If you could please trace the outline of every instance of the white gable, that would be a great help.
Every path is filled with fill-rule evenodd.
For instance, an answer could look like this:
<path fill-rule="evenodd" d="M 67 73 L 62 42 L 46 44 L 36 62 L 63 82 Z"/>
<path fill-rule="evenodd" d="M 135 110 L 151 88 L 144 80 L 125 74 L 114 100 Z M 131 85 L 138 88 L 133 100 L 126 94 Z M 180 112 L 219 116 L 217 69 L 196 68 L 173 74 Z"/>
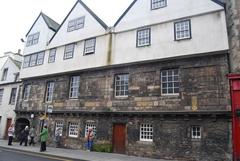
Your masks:
<path fill-rule="evenodd" d="M 8 68 L 7 77 L 5 81 L 0 81 L 0 84 L 12 82 L 14 82 L 15 78 L 15 74 L 19 72 L 20 70 L 13 61 L 12 59 L 8 58 L 7 59 L 1 68 L 0 73 L 0 79 L 2 79 L 2 77 L 4 69 Z"/>
<path fill-rule="evenodd" d="M 54 33 L 55 32 L 48 28 L 48 27 L 41 14 L 38 19 L 37 19 L 35 23 L 32 27 L 30 31 L 27 36 L 34 34 L 38 32 L 40 33 L 38 43 L 34 45 L 30 46 L 25 46 L 24 51 L 23 50 L 24 55 L 26 55 L 34 53 L 45 50 L 48 42 L 50 40 Z M 27 37 L 26 39 L 26 44 L 27 42 Z"/>
<path fill-rule="evenodd" d="M 115 29 L 116 33 L 117 32 L 130 29 L 139 28 L 137 27 L 152 25 L 150 24 L 162 23 L 178 19 L 196 15 L 202 14 L 224 9 L 223 7 L 210 0 L 167 0 L 167 6 L 165 7 L 154 10 L 151 10 L 151 0 L 137 0 L 136 2 L 130 9 L 122 18 L 116 26 Z"/>
<path fill-rule="evenodd" d="M 97 36 L 105 34 L 105 30 L 106 31 L 102 25 L 96 20 L 96 18 L 91 15 L 86 9 L 86 8 L 81 5 L 80 2 L 77 2 L 77 3 L 73 9 L 65 20 L 56 34 L 50 43 L 49 48 L 65 45 L 70 43 L 80 41 L 88 38 Z M 84 16 L 85 18 L 84 27 L 80 29 L 69 32 L 67 32 L 68 24 L 68 22 L 77 18 L 83 17 Z"/>

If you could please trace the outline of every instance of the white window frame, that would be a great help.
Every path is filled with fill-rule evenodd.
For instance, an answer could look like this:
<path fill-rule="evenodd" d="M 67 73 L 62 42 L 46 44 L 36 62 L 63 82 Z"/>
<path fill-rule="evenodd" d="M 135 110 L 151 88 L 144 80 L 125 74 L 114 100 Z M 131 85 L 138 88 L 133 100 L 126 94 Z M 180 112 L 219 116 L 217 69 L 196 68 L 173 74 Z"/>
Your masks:
<path fill-rule="evenodd" d="M 2 105 L 3 96 L 4 92 L 4 91 L 3 87 L 1 90 L 0 88 L 0 105 Z"/>
<path fill-rule="evenodd" d="M 50 50 L 49 53 L 48 63 L 54 63 L 55 62 L 56 52 L 56 50 L 58 49 L 54 48 Z"/>
<path fill-rule="evenodd" d="M 93 38 L 85 40 L 84 49 L 84 55 L 94 54 L 95 53 L 96 39 L 97 38 Z"/>
<path fill-rule="evenodd" d="M 161 94 L 164 95 L 179 95 L 180 85 L 179 73 L 179 69 L 168 69 L 166 70 L 162 70 L 161 73 Z M 164 74 L 166 71 L 166 75 Z M 170 91 L 172 88 L 172 92 Z M 166 89 L 166 93 L 165 91 Z"/>
<path fill-rule="evenodd" d="M 68 132 L 68 136 L 73 138 L 77 138 L 79 133 L 79 124 L 75 122 L 69 122 Z"/>
<path fill-rule="evenodd" d="M 29 66 L 31 67 L 36 66 L 37 58 L 37 54 L 32 54 L 30 58 L 30 61 Z"/>
<path fill-rule="evenodd" d="M 80 76 L 72 76 L 71 79 L 70 83 L 69 98 L 74 99 L 78 98 L 79 94 L 80 82 Z"/>
<path fill-rule="evenodd" d="M 138 29 L 137 32 L 137 45 L 136 43 L 137 47 L 139 47 L 150 46 L 151 44 L 151 28 L 145 28 L 141 29 Z"/>
<path fill-rule="evenodd" d="M 39 40 L 40 32 L 39 32 L 32 34 L 28 36 L 27 42 L 26 45 L 27 47 L 30 46 L 37 44 Z"/>
<path fill-rule="evenodd" d="M 71 32 L 75 30 L 77 30 L 83 28 L 84 28 L 85 18 L 85 16 L 84 16 L 77 18 L 69 21 L 68 24 L 67 32 Z"/>
<path fill-rule="evenodd" d="M 94 123 L 86 123 L 85 128 L 85 137 L 87 137 L 90 126 L 93 130 L 93 133 L 96 138 L 96 131 L 97 133 L 96 126 Z"/>
<path fill-rule="evenodd" d="M 69 59 L 73 58 L 74 50 L 75 46 L 74 42 L 73 44 L 69 44 L 65 46 L 64 57 L 64 59 Z"/>
<path fill-rule="evenodd" d="M 188 20 L 183 20 L 176 22 L 174 22 L 174 30 L 175 40 L 178 41 L 178 40 L 191 39 L 191 23 L 190 19 L 186 19 Z"/>
<path fill-rule="evenodd" d="M 24 57 L 23 68 L 25 68 L 29 67 L 30 63 L 30 60 L 31 56 L 29 55 Z"/>
<path fill-rule="evenodd" d="M 60 136 L 62 136 L 63 132 L 63 128 L 64 122 L 62 121 L 56 121 L 55 124 L 55 135 L 56 133 L 58 128 L 61 128 L 60 132 Z"/>
<path fill-rule="evenodd" d="M 3 70 L 2 79 L 0 80 L 5 81 L 6 81 L 8 73 L 8 68 L 4 68 Z"/>
<path fill-rule="evenodd" d="M 151 9 L 153 10 L 165 7 L 167 6 L 167 0 L 151 0 Z"/>
<path fill-rule="evenodd" d="M 12 88 L 11 91 L 10 97 L 9 104 L 14 105 L 16 101 L 17 92 L 17 88 Z"/>
<path fill-rule="evenodd" d="M 24 87 L 23 100 L 27 101 L 28 100 L 30 95 L 31 85 L 29 84 L 25 85 Z"/>
<path fill-rule="evenodd" d="M 202 134 L 201 130 L 201 126 L 197 125 L 193 125 L 192 127 L 191 125 L 191 138 L 194 139 L 201 139 L 202 135 L 201 132 Z"/>
<path fill-rule="evenodd" d="M 142 123 L 140 126 L 140 141 L 153 142 L 153 125 L 149 123 Z"/>
<path fill-rule="evenodd" d="M 129 74 L 117 74 L 119 75 L 115 75 L 115 97 L 128 97 L 129 91 Z M 123 81 L 123 85 L 122 83 Z"/>
<path fill-rule="evenodd" d="M 46 91 L 46 100 L 45 98 L 46 102 L 52 102 L 53 98 L 54 88 L 55 82 L 51 81 L 49 82 L 47 82 Z"/>
<path fill-rule="evenodd" d="M 38 53 L 37 54 L 37 60 L 36 65 L 42 65 L 44 61 L 45 52 L 40 52 Z"/>

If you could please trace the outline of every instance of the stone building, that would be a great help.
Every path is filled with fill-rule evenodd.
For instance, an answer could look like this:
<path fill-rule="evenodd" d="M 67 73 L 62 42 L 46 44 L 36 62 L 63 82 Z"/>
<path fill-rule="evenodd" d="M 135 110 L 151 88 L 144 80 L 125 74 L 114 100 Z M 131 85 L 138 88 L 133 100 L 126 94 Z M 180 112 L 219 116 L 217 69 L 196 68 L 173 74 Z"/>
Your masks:
<path fill-rule="evenodd" d="M 229 40 L 229 53 L 230 69 L 228 77 L 230 81 L 231 90 L 231 94 L 232 98 L 231 97 L 232 107 L 232 114 L 233 118 L 232 119 L 233 125 L 232 130 L 233 128 L 233 160 L 235 161 L 239 161 L 240 159 L 240 118 L 239 120 L 240 114 L 240 38 L 239 40 L 240 32 L 240 1 L 238 0 L 223 0 L 221 1 L 225 3 L 226 14 L 227 18 L 227 24 Z"/>
<path fill-rule="evenodd" d="M 27 34 L 27 38 L 21 75 L 23 81 L 16 111 L 18 119 L 25 120 L 26 124 L 32 124 L 37 126 L 39 131 L 44 123 L 48 123 L 51 136 L 53 136 L 57 128 L 62 128 L 62 135 L 61 146 L 68 148 L 85 149 L 85 136 L 89 127 L 93 127 L 95 134 L 95 144 L 109 144 L 115 153 L 161 158 L 198 161 L 231 160 L 231 112 L 228 80 L 226 76 L 229 72 L 228 45 L 227 31 L 224 8 L 221 3 L 209 0 L 134 0 L 119 19 L 115 23 L 114 27 L 109 27 L 80 0 L 78 0 L 64 20 L 60 25 L 41 12 Z M 52 144 L 51 138 L 48 144 Z"/>
<path fill-rule="evenodd" d="M 8 137 L 7 132 L 8 128 L 11 124 L 15 122 L 15 112 L 14 112 L 17 100 L 17 95 L 19 87 L 21 83 L 19 79 L 19 74 L 23 57 L 20 53 L 20 49 L 17 53 L 9 52 L 5 52 L 4 55 L 0 57 L 0 109 L 0 139 L 2 139 Z"/>

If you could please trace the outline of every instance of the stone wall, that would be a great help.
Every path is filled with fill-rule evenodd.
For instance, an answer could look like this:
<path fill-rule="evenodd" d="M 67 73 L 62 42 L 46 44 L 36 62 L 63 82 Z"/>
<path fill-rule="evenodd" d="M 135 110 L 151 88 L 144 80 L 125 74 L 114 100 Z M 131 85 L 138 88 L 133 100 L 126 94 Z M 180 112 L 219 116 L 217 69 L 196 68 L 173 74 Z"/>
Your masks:
<path fill-rule="evenodd" d="M 37 119 L 42 116 L 46 107 L 53 104 L 53 113 L 49 115 L 49 128 L 50 134 L 49 145 L 53 145 L 54 130 L 56 121 L 61 120 L 64 122 L 61 146 L 66 148 L 85 149 L 85 142 L 84 135 L 86 123 L 91 120 L 96 125 L 97 131 L 96 144 L 103 143 L 107 143 L 112 144 L 113 126 L 116 123 L 124 123 L 126 126 L 126 154 L 140 156 L 146 156 L 156 158 L 175 159 L 193 161 L 231 161 L 231 132 L 229 90 L 228 81 L 226 75 L 229 72 L 227 54 L 221 54 L 211 55 L 152 62 L 135 64 L 109 68 L 65 74 L 26 80 L 23 80 L 23 85 L 20 92 L 16 110 L 18 118 L 30 116 L 31 112 L 35 114 L 34 122 L 36 123 L 38 130 L 40 130 L 40 121 Z M 162 69 L 178 68 L 180 79 L 180 91 L 179 95 L 173 95 L 165 96 L 161 94 L 161 85 L 160 74 Z M 129 73 L 129 96 L 126 98 L 114 98 L 114 75 L 122 73 Z M 69 99 L 69 91 L 70 77 L 74 75 L 80 75 L 80 95 L 78 99 Z M 151 123 L 153 126 L 153 142 L 148 142 L 139 141 L 141 123 Z M 54 94 L 52 103 L 45 103 L 45 96 L 46 84 L 49 80 L 55 82 Z M 77 122 L 79 126 L 79 134 L 77 138 L 71 138 L 68 134 L 68 128 L 69 122 Z M 190 127 L 194 125 L 201 126 L 202 135 L 201 139 L 192 139 Z M 26 84 L 32 84 L 29 101 L 22 101 L 23 88 Z"/>
<path fill-rule="evenodd" d="M 86 122 L 91 121 L 95 123 L 97 131 L 96 133 L 95 144 L 100 144 L 105 143 L 112 144 L 113 127 L 114 123 L 125 122 L 126 124 L 126 154 L 131 155 L 146 157 L 170 159 L 174 159 L 186 161 L 231 161 L 231 122 L 229 117 L 219 117 L 215 118 L 207 116 L 191 116 L 187 118 L 183 116 L 171 116 L 162 118 L 158 116 L 113 116 L 109 115 L 105 116 L 62 116 L 50 115 L 49 134 L 50 138 L 48 142 L 50 146 L 54 145 L 53 139 L 54 137 L 55 122 L 61 120 L 64 122 L 63 130 L 63 134 L 60 147 L 78 149 L 85 149 L 85 145 L 86 143 L 84 131 Z M 140 125 L 143 123 L 149 123 L 153 124 L 153 142 L 148 142 L 140 141 Z M 69 122 L 75 122 L 79 123 L 79 136 L 76 138 L 72 138 L 68 136 L 68 126 Z M 201 139 L 191 139 L 191 126 L 196 125 L 201 126 L 202 135 Z"/>
<path fill-rule="evenodd" d="M 229 40 L 230 52 L 231 74 L 232 73 L 240 73 L 240 1 L 238 0 L 221 0 L 224 1 L 226 4 L 226 9 L 227 23 Z"/>
<path fill-rule="evenodd" d="M 68 110 L 97 111 L 166 111 L 219 110 L 230 110 L 229 93 L 229 88 L 228 81 L 226 77 L 228 73 L 228 63 L 226 54 L 222 54 L 203 57 L 199 57 L 161 62 L 157 62 L 142 64 L 132 65 L 101 70 L 89 71 L 74 73 L 74 75 L 80 75 L 80 95 L 78 99 L 69 99 L 69 87 L 71 74 L 26 80 L 23 81 L 23 86 L 26 84 L 31 84 L 30 96 L 28 101 L 23 101 L 22 97 L 23 92 L 19 92 L 19 100 L 17 110 L 30 110 L 35 111 L 44 110 L 47 105 L 53 105 L 55 111 Z M 170 68 L 179 68 L 180 84 L 180 90 L 179 95 L 162 95 L 161 90 L 160 71 L 163 69 L 168 69 Z M 123 73 L 129 73 L 129 96 L 126 98 L 118 98 L 114 97 L 114 75 Z M 53 99 L 53 103 L 45 103 L 45 94 L 46 84 L 49 80 L 55 82 Z"/>

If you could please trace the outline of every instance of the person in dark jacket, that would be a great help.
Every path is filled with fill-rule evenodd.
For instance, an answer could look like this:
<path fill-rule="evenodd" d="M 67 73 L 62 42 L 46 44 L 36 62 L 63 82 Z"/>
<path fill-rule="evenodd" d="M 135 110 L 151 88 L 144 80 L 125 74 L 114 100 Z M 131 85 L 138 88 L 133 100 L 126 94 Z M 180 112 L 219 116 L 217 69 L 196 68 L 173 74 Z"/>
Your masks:
<path fill-rule="evenodd" d="M 25 128 L 21 133 L 21 136 L 20 147 L 24 141 L 24 145 L 27 146 L 28 140 L 29 131 L 29 127 L 27 125 Z"/>

